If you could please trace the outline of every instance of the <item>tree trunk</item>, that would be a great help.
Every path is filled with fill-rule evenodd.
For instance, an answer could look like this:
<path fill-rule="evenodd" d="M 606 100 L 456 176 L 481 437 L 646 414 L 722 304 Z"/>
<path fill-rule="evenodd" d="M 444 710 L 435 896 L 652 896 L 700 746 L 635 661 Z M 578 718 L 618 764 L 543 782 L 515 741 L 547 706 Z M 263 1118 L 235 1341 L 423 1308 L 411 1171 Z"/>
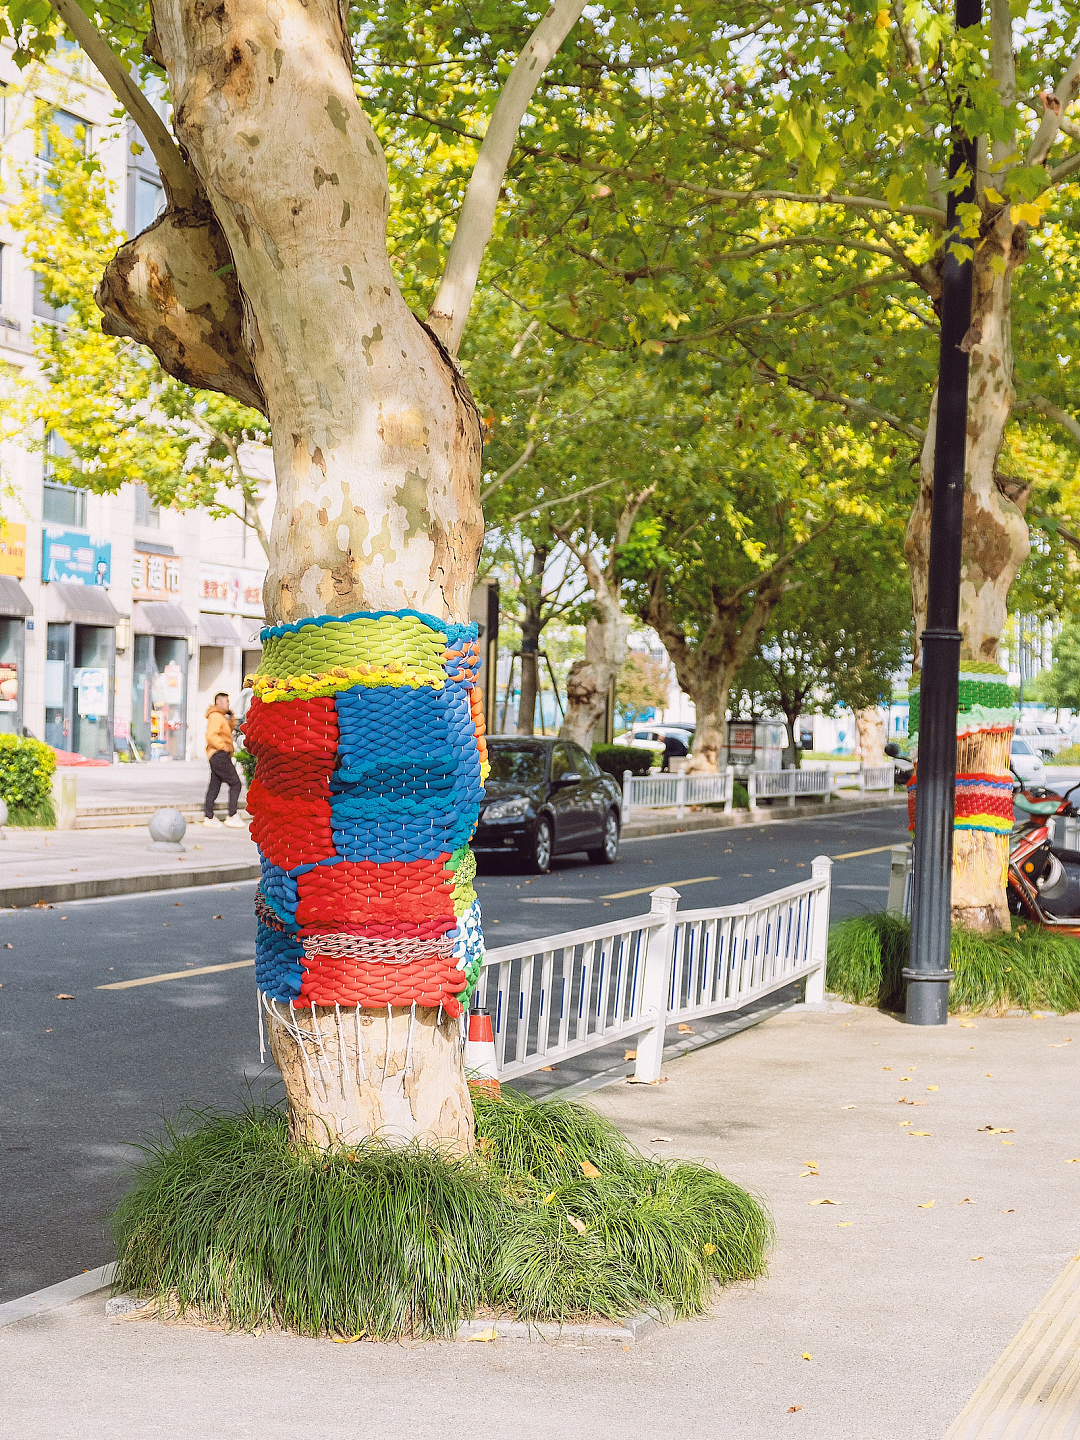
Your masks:
<path fill-rule="evenodd" d="M 532 736 L 535 730 L 536 703 L 539 692 L 539 642 L 543 627 L 542 606 L 542 589 L 548 554 L 546 548 L 538 547 L 533 553 L 529 581 L 523 588 L 524 611 L 521 628 L 521 676 L 517 722 L 517 735 Z"/>
<path fill-rule="evenodd" d="M 857 736 L 856 753 L 864 766 L 879 766 L 885 763 L 884 747 L 885 743 L 885 723 L 877 706 L 855 711 L 856 732 Z"/>
<path fill-rule="evenodd" d="M 966 734 L 958 751 L 959 773 L 1007 776 L 1007 748 L 1002 748 L 1002 732 L 1011 730 L 1011 719 L 1004 712 L 1012 703 L 999 662 L 999 641 L 1005 622 L 1009 588 L 1029 553 L 1029 529 L 1020 508 L 1002 494 L 995 480 L 996 465 L 1014 400 L 1010 309 L 1011 275 L 1024 253 L 1023 230 L 1012 225 L 1007 204 L 976 248 L 972 326 L 970 330 L 970 376 L 959 620 L 961 632 L 961 706 L 966 705 L 965 694 L 1000 712 Z M 954 841 L 952 913 L 954 923 L 982 930 L 1008 930 L 1010 921 L 1005 890 L 1008 834 L 967 824 L 960 799 Z M 906 547 L 911 571 L 916 644 L 912 691 L 917 690 L 921 657 L 918 638 L 925 625 L 937 398 L 935 393 L 922 454 L 920 496 L 908 526 Z"/>
<path fill-rule="evenodd" d="M 588 750 L 593 744 L 597 729 L 604 720 L 608 695 L 627 658 L 630 620 L 622 611 L 617 592 L 613 595 L 606 585 L 602 594 L 594 593 L 594 614 L 586 621 L 585 658 L 574 662 L 567 677 L 567 708 L 559 737 L 575 741 Z"/>
<path fill-rule="evenodd" d="M 386 250 L 387 178 L 382 150 L 356 98 L 349 45 L 338 0 L 231 0 L 227 7 L 186 0 L 154 0 L 154 25 L 171 83 L 176 131 L 211 203 L 232 257 L 244 304 L 245 337 L 273 435 L 277 496 L 264 601 L 269 625 L 370 612 L 420 611 L 440 625 L 465 623 L 483 528 L 479 506 L 480 430 L 474 404 L 444 349 L 412 314 L 396 287 Z M 412 1008 L 397 1001 L 389 1073 L 377 1082 L 386 1016 L 329 1003 L 281 1018 L 282 1005 L 268 1016 L 271 1048 L 281 1064 L 296 1132 L 320 1144 L 361 1138 L 384 1124 L 396 1138 L 413 1137 L 463 1151 L 472 1144 L 471 1108 L 462 1075 L 460 1030 L 432 1003 L 417 1009 L 408 1066 L 403 1053 Z M 367 665 L 366 676 L 397 698 L 417 682 L 399 678 L 415 662 L 388 650 L 386 664 Z M 304 801 L 290 799 L 277 809 L 264 797 L 255 806 L 269 836 L 284 834 L 275 816 L 297 824 Z M 365 1081 L 346 1031 L 356 1021 L 364 1037 Z M 296 1015 L 319 1036 L 313 1044 L 297 1039 Z M 438 676 L 408 693 L 442 692 Z M 263 712 L 289 709 L 271 690 Z"/>

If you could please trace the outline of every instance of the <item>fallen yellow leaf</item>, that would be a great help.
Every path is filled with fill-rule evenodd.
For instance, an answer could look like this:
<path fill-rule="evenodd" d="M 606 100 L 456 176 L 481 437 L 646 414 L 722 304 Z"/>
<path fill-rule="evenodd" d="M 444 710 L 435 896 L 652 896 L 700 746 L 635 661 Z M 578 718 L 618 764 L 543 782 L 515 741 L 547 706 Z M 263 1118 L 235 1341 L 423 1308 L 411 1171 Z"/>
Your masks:
<path fill-rule="evenodd" d="M 695 1033 L 692 1027 L 684 1023 L 677 1026 L 678 1033 L 692 1034 Z"/>
<path fill-rule="evenodd" d="M 1049 1048 L 1062 1048 L 1066 1045 L 1072 1042 L 1071 1037 L 1066 1039 L 1066 1041 L 1055 1044 L 1053 1042 Z"/>
<path fill-rule="evenodd" d="M 980 1261 L 985 1258 L 981 1255 L 975 1255 L 970 1257 L 972 1261 Z"/>
<path fill-rule="evenodd" d="M 913 1136 L 932 1137 L 932 1132 L 917 1131 L 913 1131 L 911 1132 Z"/>
<path fill-rule="evenodd" d="M 935 1085 L 931 1085 L 927 1087 L 927 1091 L 936 1092 L 939 1087 Z"/>
<path fill-rule="evenodd" d="M 891 1071 L 893 1067 L 883 1066 L 881 1067 L 883 1071 Z"/>
<path fill-rule="evenodd" d="M 336 1336 L 332 1337 L 334 1343 L 343 1344 L 349 1344 L 354 1343 L 362 1338 L 362 1332 L 355 1335 L 349 1336 Z"/>
<path fill-rule="evenodd" d="M 830 1199 L 824 1198 L 808 1202 L 811 1206 L 828 1205 L 833 1205 L 841 1202 L 835 1202 Z"/>
<path fill-rule="evenodd" d="M 808 1352 L 803 1352 L 801 1359 L 802 1358 L 807 1361 L 812 1361 L 812 1355 Z"/>
<path fill-rule="evenodd" d="M 61 993 L 54 997 L 60 1000 L 72 1000 L 76 997 L 74 995 L 65 993 Z"/>
<path fill-rule="evenodd" d="M 601 1172 L 589 1160 L 585 1159 L 580 1162 L 580 1167 L 584 1176 L 590 1179 L 598 1178 Z"/>
<path fill-rule="evenodd" d="M 852 1226 L 855 1222 L 837 1222 L 837 1228 L 847 1228 Z"/>
<path fill-rule="evenodd" d="M 958 1204 L 973 1203 L 978 1203 L 972 1199 L 968 1197 L 963 1198 Z"/>
<path fill-rule="evenodd" d="M 819 1168 L 817 1162 L 810 1161 L 808 1160 L 804 1160 L 804 1163 L 808 1168 L 815 1169 Z"/>
<path fill-rule="evenodd" d="M 704 1252 L 706 1256 L 710 1256 L 716 1252 L 716 1246 L 711 1243 L 707 1243 L 704 1247 Z"/>
<path fill-rule="evenodd" d="M 979 1127 L 979 1133 L 1002 1134 L 1009 1134 L 1014 1133 L 1013 1128 L 995 1127 L 988 1125 L 983 1127 Z"/>
<path fill-rule="evenodd" d="M 637 1056 L 637 1052 L 636 1049 L 626 1049 L 624 1052 L 624 1061 L 636 1060 Z"/>
<path fill-rule="evenodd" d="M 906 1121 L 898 1122 L 901 1128 L 908 1126 L 912 1126 L 913 1122 L 909 1120 Z"/>
<path fill-rule="evenodd" d="M 1016 1142 L 1006 1140 L 1002 1140 L 1000 1143 L 1003 1145 L 1012 1145 Z"/>
<path fill-rule="evenodd" d="M 935 1204 L 935 1200 L 932 1200 L 928 1202 L 923 1202 L 918 1205 L 918 1208 L 933 1208 Z"/>
<path fill-rule="evenodd" d="M 840 1107 L 843 1110 L 848 1110 L 853 1109 L 858 1107 L 854 1104 L 851 1104 Z"/>
<path fill-rule="evenodd" d="M 542 1198 L 542 1205 L 547 1205 L 553 1202 L 556 1198 L 556 1192 L 551 1192 Z"/>
<path fill-rule="evenodd" d="M 580 1219 L 568 1214 L 567 1219 L 570 1225 L 581 1235 L 586 1234 L 586 1226 Z"/>
<path fill-rule="evenodd" d="M 1065 1163 L 1080 1163 L 1080 1157 L 1075 1157 L 1075 1158 L 1069 1160 Z"/>
<path fill-rule="evenodd" d="M 796 1413 L 803 1408 L 801 1405 L 797 1405 L 793 1406 L 788 1406 L 788 1413 Z"/>
<path fill-rule="evenodd" d="M 497 1337 L 497 1330 L 495 1324 L 488 1329 L 470 1334 L 468 1338 L 470 1342 L 493 1342 Z"/>
<path fill-rule="evenodd" d="M 960 1026 L 963 1028 L 977 1028 L 973 1021 L 967 1020 L 960 1021 Z"/>

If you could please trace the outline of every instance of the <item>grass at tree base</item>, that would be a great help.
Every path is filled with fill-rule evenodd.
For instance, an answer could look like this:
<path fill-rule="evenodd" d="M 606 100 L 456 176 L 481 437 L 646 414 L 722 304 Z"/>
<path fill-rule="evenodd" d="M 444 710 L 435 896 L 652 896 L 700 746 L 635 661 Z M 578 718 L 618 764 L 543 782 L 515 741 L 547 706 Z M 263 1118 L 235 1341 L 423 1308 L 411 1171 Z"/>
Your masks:
<path fill-rule="evenodd" d="M 206 1118 L 187 1134 L 171 1127 L 138 1169 L 133 1187 L 112 1216 L 118 1262 L 114 1290 L 151 1294 L 168 1305 L 241 1328 L 276 1325 L 308 1335 L 453 1336 L 460 1322 L 482 1308 L 536 1321 L 621 1316 L 666 1306 L 680 1316 L 701 1312 L 715 1285 L 762 1275 L 773 1232 L 767 1213 L 751 1195 L 701 1164 L 644 1159 L 610 1124 L 583 1107 L 565 1102 L 535 1102 L 506 1090 L 500 1098 L 475 1095 L 478 1154 L 462 1161 L 416 1147 L 398 1150 L 377 1141 L 326 1152 L 291 1147 L 283 1113 L 269 1108 Z"/>
<path fill-rule="evenodd" d="M 1080 940 L 1021 921 L 1014 921 L 1012 932 L 984 933 L 953 927 L 950 963 L 955 976 L 950 986 L 950 1010 L 998 1013 L 1011 1009 L 1046 1009 L 1061 1013 L 1080 1010 Z M 904 1005 L 903 967 L 909 964 L 910 922 L 903 917 L 881 912 L 842 921 L 830 930 L 826 986 L 847 1001 L 898 1010 Z"/>

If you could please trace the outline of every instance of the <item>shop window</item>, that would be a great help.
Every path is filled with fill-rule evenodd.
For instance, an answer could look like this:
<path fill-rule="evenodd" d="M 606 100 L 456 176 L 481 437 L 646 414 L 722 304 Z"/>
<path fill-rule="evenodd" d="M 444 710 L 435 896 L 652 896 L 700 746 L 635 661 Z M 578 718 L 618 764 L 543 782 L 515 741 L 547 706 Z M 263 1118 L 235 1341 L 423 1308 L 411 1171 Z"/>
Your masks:
<path fill-rule="evenodd" d="M 133 694 L 131 737 L 140 760 L 184 759 L 186 755 L 186 713 L 189 651 L 187 639 L 137 634 L 134 638 Z"/>

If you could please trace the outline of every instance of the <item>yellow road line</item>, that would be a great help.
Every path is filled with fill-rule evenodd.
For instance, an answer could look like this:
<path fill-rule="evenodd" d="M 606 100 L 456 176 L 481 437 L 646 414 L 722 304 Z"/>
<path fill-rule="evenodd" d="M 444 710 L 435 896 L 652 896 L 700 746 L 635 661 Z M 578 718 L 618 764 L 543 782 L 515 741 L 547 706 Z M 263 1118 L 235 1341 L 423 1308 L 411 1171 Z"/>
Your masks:
<path fill-rule="evenodd" d="M 893 845 L 884 846 L 837 855 L 829 857 L 834 860 L 842 860 L 880 853 L 891 850 Z"/>
<path fill-rule="evenodd" d="M 254 966 L 255 959 L 241 961 L 189 969 L 183 971 L 163 973 L 119 982 L 114 982 L 96 987 L 102 990 L 119 990 L 161 982 Z"/>
<path fill-rule="evenodd" d="M 666 882 L 656 882 L 648 886 L 601 896 L 601 899 L 610 900 L 650 893 L 657 888 L 659 884 L 666 884 L 672 886 L 695 884 L 718 880 L 719 876 L 706 876 L 689 879 L 677 880 Z"/>

